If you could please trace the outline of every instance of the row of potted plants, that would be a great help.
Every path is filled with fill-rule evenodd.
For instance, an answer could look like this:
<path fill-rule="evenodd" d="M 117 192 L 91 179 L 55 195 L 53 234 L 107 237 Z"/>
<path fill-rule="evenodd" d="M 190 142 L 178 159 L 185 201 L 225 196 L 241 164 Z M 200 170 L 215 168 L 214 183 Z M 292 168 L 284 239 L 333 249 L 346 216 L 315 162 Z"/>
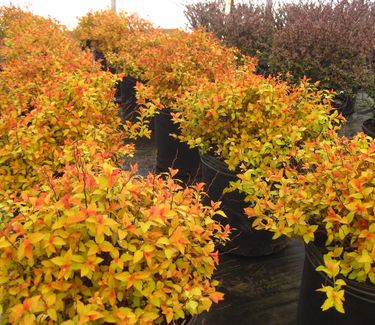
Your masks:
<path fill-rule="evenodd" d="M 373 291 L 374 277 L 373 273 L 375 236 L 373 224 L 375 198 L 373 192 L 374 180 L 373 169 L 374 141 L 362 135 L 352 140 L 338 137 L 336 130 L 342 118 L 335 111 L 332 115 L 332 93 L 320 90 L 303 79 L 298 86 L 291 86 L 283 82 L 253 74 L 250 69 L 239 69 L 225 73 L 213 83 L 201 81 L 178 99 L 174 119 L 179 123 L 181 134 L 180 139 L 200 149 L 201 153 L 215 154 L 227 163 L 228 169 L 234 170 L 237 181 L 232 176 L 231 189 L 242 193 L 242 202 L 248 202 L 244 213 L 253 220 L 252 228 L 274 232 L 273 239 L 280 240 L 281 236 L 296 236 L 311 244 L 307 248 L 305 267 L 305 277 L 302 281 L 300 310 L 298 322 L 303 325 L 329 321 L 350 324 L 354 322 L 368 323 L 373 316 Z M 338 313 L 320 313 L 320 305 L 324 311 L 333 307 L 341 313 L 347 312 L 343 317 Z M 209 168 L 216 168 L 225 175 L 220 169 L 204 156 L 202 160 Z M 326 294 L 326 299 L 314 298 L 316 288 Z M 316 275 L 315 270 L 325 272 L 329 280 Z M 209 184 L 219 175 L 211 173 Z M 260 241 L 264 250 L 264 241 Z"/>
<path fill-rule="evenodd" d="M 181 322 L 189 316 L 209 309 L 212 303 L 220 301 L 223 295 L 216 290 L 218 283 L 211 278 L 218 261 L 215 243 L 226 241 L 229 230 L 213 220 L 214 215 L 221 214 L 218 203 L 202 204 L 202 184 L 191 187 L 183 186 L 170 175 L 141 177 L 136 175 L 136 165 L 129 170 L 121 170 L 123 157 L 134 154 L 134 146 L 130 140 L 148 133 L 142 113 L 137 122 L 126 121 L 121 125 L 114 99 L 114 86 L 120 77 L 102 69 L 93 60 L 90 52 L 82 49 L 66 30 L 55 22 L 12 7 L 2 7 L 0 11 L 1 41 L 0 99 L 2 104 L 0 123 L 0 214 L 1 218 L 0 241 L 0 322 L 15 324 L 53 323 L 62 324 L 109 323 L 143 324 Z"/>
<path fill-rule="evenodd" d="M 248 223 L 248 227 L 274 232 L 273 239 L 280 241 L 284 236 L 296 236 L 311 244 L 307 248 L 305 266 L 305 276 L 302 282 L 299 324 L 312 324 L 329 321 L 350 324 L 354 322 L 367 323 L 373 318 L 374 266 L 375 227 L 373 227 L 375 199 L 373 191 L 374 183 L 373 167 L 374 159 L 374 140 L 361 135 L 354 139 L 339 138 L 336 132 L 342 118 L 331 106 L 333 93 L 317 89 L 317 85 L 310 84 L 305 80 L 301 80 L 299 86 L 292 86 L 282 81 L 253 74 L 251 69 L 245 67 L 235 70 L 231 70 L 217 78 L 216 82 L 206 82 L 202 80 L 177 100 L 174 118 L 179 123 L 181 134 L 180 139 L 199 149 L 201 153 L 217 155 L 216 166 L 206 155 L 201 159 L 208 168 L 217 169 L 219 173 L 211 173 L 208 184 L 221 174 L 229 173 L 217 167 L 221 160 L 225 162 L 229 170 L 235 171 L 230 181 L 230 191 L 239 191 L 242 202 L 248 202 L 244 212 L 253 221 Z M 341 313 L 348 312 L 343 316 L 338 313 L 320 313 L 320 305 L 323 311 L 334 308 Z M 326 299 L 314 298 L 316 288 L 326 294 Z M 315 269 L 325 273 L 329 279 L 317 276 Z M 225 194 L 222 202 L 234 199 Z M 240 221 L 235 226 L 244 234 Z M 265 241 L 260 241 L 263 250 L 266 246 Z M 277 242 L 276 251 L 283 244 Z M 309 274 L 314 279 L 311 284 Z M 268 252 L 274 251 L 272 245 Z"/>
<path fill-rule="evenodd" d="M 168 36 L 158 33 L 161 43 L 155 43 L 138 54 L 149 64 L 138 70 L 151 76 L 144 85 L 138 84 L 138 94 L 141 104 L 151 112 L 168 107 L 172 109 L 172 117 L 179 126 L 179 139 L 200 150 L 202 154 L 213 154 L 218 156 L 214 164 L 206 156 L 202 158 L 207 171 L 220 165 L 229 168 L 222 173 L 219 168 L 206 179 L 208 193 L 212 184 L 220 173 L 229 177 L 220 190 L 211 195 L 221 197 L 228 201 L 241 201 L 240 206 L 247 205 L 246 214 L 250 217 L 257 216 L 252 226 L 276 233 L 273 238 L 295 235 L 303 238 L 306 242 L 315 241 L 324 255 L 316 264 L 322 264 L 318 269 L 333 278 L 333 285 L 323 286 L 322 290 L 328 295 L 323 305 L 324 310 L 334 307 L 342 313 L 345 281 L 339 277 L 341 257 L 347 261 L 342 275 L 352 277 L 357 281 L 374 283 L 372 275 L 366 276 L 361 270 L 365 267 L 365 274 L 370 274 L 373 266 L 372 247 L 374 230 L 372 226 L 374 201 L 371 188 L 366 193 L 365 205 L 357 202 L 352 206 L 349 219 L 345 220 L 344 227 L 330 221 L 335 207 L 334 195 L 340 190 L 349 195 L 347 203 L 340 201 L 341 205 L 345 206 L 362 197 L 362 187 L 354 186 L 348 190 L 340 181 L 341 176 L 348 183 L 358 183 L 358 178 L 363 176 L 367 183 L 374 185 L 371 170 L 373 143 L 369 138 L 362 137 L 354 140 L 340 139 L 335 135 L 342 118 L 332 107 L 334 92 L 320 89 L 319 82 L 312 84 L 304 79 L 293 85 L 272 77 L 264 77 L 255 74 L 254 60 L 237 54 L 225 67 L 219 57 L 207 67 L 219 61 L 221 68 L 212 71 L 199 68 L 199 57 L 195 58 L 191 53 L 198 53 L 201 48 L 196 42 L 197 49 L 189 49 L 176 42 L 176 49 L 183 48 L 187 51 L 174 52 Z M 359 153 L 368 158 L 363 175 L 349 162 L 357 158 Z M 237 190 L 242 193 L 234 199 L 221 191 L 231 181 L 231 191 Z M 355 314 L 354 318 L 367 320 L 365 312 L 360 315 L 357 307 L 350 306 L 346 309 Z M 329 161 L 336 153 L 341 158 L 336 160 L 344 164 L 334 166 L 331 175 Z M 322 242 L 313 234 L 320 228 L 327 237 Z M 327 187 L 327 197 L 314 196 L 323 186 Z M 319 177 L 319 170 L 324 177 L 320 178 L 324 183 L 315 183 L 311 180 Z M 211 43 L 210 47 L 217 51 L 220 47 L 220 43 Z M 298 201 L 306 198 L 306 206 L 298 207 Z M 338 248 L 343 242 L 348 247 L 345 251 Z M 306 175 L 310 176 L 311 190 L 305 179 Z M 312 314 L 321 315 L 318 310 L 313 310 Z M 353 318 L 348 317 L 341 319 L 350 322 Z M 301 221 L 300 216 L 312 222 Z M 195 37 L 202 31 L 191 33 Z M 291 189 L 282 186 L 290 183 Z M 251 221 L 244 226 L 250 229 Z M 369 242 L 359 239 L 367 237 Z M 281 249 L 283 243 L 274 248 Z M 365 244 L 367 253 L 362 252 Z M 360 253 L 353 253 L 358 247 Z M 283 204 L 275 204 L 280 199 Z M 178 60 L 172 60 L 175 54 Z M 288 193 L 294 193 L 290 199 Z M 207 54 L 211 49 L 204 49 Z M 212 36 L 204 36 L 207 40 Z"/>

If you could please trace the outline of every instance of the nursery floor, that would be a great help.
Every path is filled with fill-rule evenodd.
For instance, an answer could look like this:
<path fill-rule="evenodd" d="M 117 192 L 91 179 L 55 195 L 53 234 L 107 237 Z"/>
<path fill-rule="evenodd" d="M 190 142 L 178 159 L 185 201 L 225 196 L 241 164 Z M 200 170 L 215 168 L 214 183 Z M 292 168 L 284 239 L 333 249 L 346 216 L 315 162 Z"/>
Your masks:
<path fill-rule="evenodd" d="M 288 246 L 281 252 L 265 257 L 241 257 L 223 253 L 220 258 L 220 264 L 214 276 L 220 281 L 220 290 L 225 293 L 225 299 L 211 309 L 209 313 L 200 314 L 193 322 L 194 325 L 202 324 L 209 325 L 289 325 L 296 324 L 296 317 L 298 305 L 298 298 L 304 259 L 304 246 L 300 241 L 291 240 Z M 139 173 L 145 175 L 155 170 L 156 149 L 154 140 L 141 139 L 136 143 L 136 156 L 127 162 L 132 164 L 137 163 L 139 167 Z M 361 94 L 357 100 L 354 113 L 348 119 L 341 132 L 347 136 L 352 137 L 361 130 L 361 124 L 373 111 L 363 104 L 366 95 Z"/>

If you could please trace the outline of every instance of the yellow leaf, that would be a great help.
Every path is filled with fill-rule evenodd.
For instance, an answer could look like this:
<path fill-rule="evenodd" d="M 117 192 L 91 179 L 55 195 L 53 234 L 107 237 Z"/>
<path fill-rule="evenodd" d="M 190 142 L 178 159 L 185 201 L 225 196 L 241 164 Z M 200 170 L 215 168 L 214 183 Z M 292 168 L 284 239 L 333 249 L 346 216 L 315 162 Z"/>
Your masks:
<path fill-rule="evenodd" d="M 137 250 L 134 255 L 133 259 L 133 263 L 135 264 L 139 262 L 143 257 L 143 252 L 139 250 Z"/>
<path fill-rule="evenodd" d="M 359 258 L 356 260 L 360 263 L 372 263 L 373 261 L 372 257 L 367 253 L 365 252 L 364 251 L 360 258 Z"/>
<path fill-rule="evenodd" d="M 9 277 L 7 276 L 0 276 L 0 285 L 7 283 L 9 281 Z"/>
<path fill-rule="evenodd" d="M 65 240 L 60 237 L 55 237 L 53 241 L 53 244 L 57 246 L 64 246 L 66 244 Z"/>
<path fill-rule="evenodd" d="M 64 263 L 65 262 L 64 257 L 60 256 L 58 257 L 52 258 L 51 260 L 55 265 L 62 266 Z"/>
<path fill-rule="evenodd" d="M 215 214 L 219 215 L 225 218 L 227 218 L 227 215 L 223 212 L 225 211 L 220 210 L 216 210 L 218 211 L 215 211 Z"/>
<path fill-rule="evenodd" d="M 115 279 L 120 280 L 118 281 L 124 282 L 128 281 L 128 280 L 130 276 L 129 272 L 123 272 L 115 275 Z"/>
<path fill-rule="evenodd" d="M 140 280 L 136 280 L 135 282 L 134 280 L 133 287 L 135 288 L 139 291 L 142 292 L 143 284 L 144 283 Z"/>
<path fill-rule="evenodd" d="M 44 297 L 45 302 L 47 303 L 48 307 L 53 306 L 56 302 L 56 294 L 51 294 L 49 295 Z"/>
<path fill-rule="evenodd" d="M 324 301 L 324 302 L 322 306 L 321 307 L 322 310 L 325 311 L 333 307 L 334 305 L 333 300 L 328 298 Z"/>
<path fill-rule="evenodd" d="M 76 323 L 74 321 L 70 320 L 66 321 L 64 321 L 64 322 L 60 324 L 62 325 L 76 325 Z"/>
<path fill-rule="evenodd" d="M 123 240 L 127 235 L 127 232 L 123 230 L 119 229 L 118 228 L 118 232 L 119 240 Z"/>
<path fill-rule="evenodd" d="M 30 239 L 30 243 L 33 244 L 34 244 L 41 241 L 45 236 L 46 235 L 39 232 L 38 232 L 31 234 L 28 238 Z"/>
<path fill-rule="evenodd" d="M 90 246 L 90 247 L 87 253 L 88 256 L 94 255 L 99 252 L 99 247 L 95 244 L 91 245 Z"/>
<path fill-rule="evenodd" d="M 90 272 L 90 270 L 88 266 L 86 265 L 82 265 L 81 270 L 81 277 L 83 277 L 89 274 Z"/>
<path fill-rule="evenodd" d="M 156 244 L 157 245 L 169 245 L 170 243 L 169 239 L 166 237 L 163 237 L 159 238 Z"/>
<path fill-rule="evenodd" d="M 164 252 L 167 258 L 167 259 L 171 259 L 175 253 L 175 250 L 171 249 L 165 249 Z"/>
<path fill-rule="evenodd" d="M 28 313 L 25 315 L 24 316 L 22 320 L 21 319 L 20 325 L 24 325 L 35 324 L 36 318 L 34 314 Z"/>
<path fill-rule="evenodd" d="M 11 246 L 11 244 L 5 237 L 1 237 L 0 240 L 0 249 L 2 248 L 6 248 Z"/>
<path fill-rule="evenodd" d="M 51 308 L 50 307 L 47 311 L 48 316 L 54 321 L 57 321 L 57 314 L 55 309 Z"/>

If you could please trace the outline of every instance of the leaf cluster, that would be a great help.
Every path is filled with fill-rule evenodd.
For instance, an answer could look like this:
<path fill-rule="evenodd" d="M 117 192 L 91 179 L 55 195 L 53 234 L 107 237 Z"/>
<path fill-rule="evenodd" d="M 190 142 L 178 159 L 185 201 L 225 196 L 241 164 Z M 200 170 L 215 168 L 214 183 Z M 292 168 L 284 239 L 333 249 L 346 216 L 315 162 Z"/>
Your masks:
<path fill-rule="evenodd" d="M 316 269 L 324 272 L 335 281 L 334 287 L 326 286 L 320 290 L 327 294 L 327 299 L 322 307 L 324 310 L 334 306 L 339 311 L 344 313 L 343 306 L 344 296 L 341 287 L 345 285 L 342 277 L 360 282 L 375 283 L 375 161 L 375 141 L 361 134 L 350 140 L 344 137 L 340 139 L 334 132 L 324 141 L 314 141 L 306 144 L 296 156 L 299 161 L 298 169 L 293 163 L 278 173 L 269 173 L 267 177 L 259 179 L 252 184 L 256 194 L 251 196 L 253 201 L 253 207 L 246 209 L 247 216 L 255 218 L 253 225 L 260 229 L 266 229 L 275 233 L 275 238 L 284 235 L 301 237 L 307 243 L 314 241 L 323 248 L 324 256 L 324 264 Z"/>
<path fill-rule="evenodd" d="M 178 30 L 163 34 L 159 47 L 151 47 L 140 53 L 142 60 L 141 64 L 145 66 L 144 80 L 148 80 L 144 86 L 148 91 L 148 97 L 144 97 L 142 92 L 138 92 L 138 96 L 141 101 L 160 101 L 162 107 L 173 109 L 174 104 L 176 100 L 184 90 L 196 83 L 198 78 L 206 78 L 211 81 L 215 80 L 217 74 L 227 69 L 234 68 L 238 65 L 238 52 L 234 49 L 227 48 L 219 43 L 220 42 L 210 34 L 201 29 L 198 29 L 191 32 L 186 32 Z"/>
<path fill-rule="evenodd" d="M 134 137 L 145 132 L 142 119 L 135 123 L 126 122 L 122 127 L 123 132 L 118 132 L 117 128 L 120 123 L 117 113 L 118 109 L 113 100 L 114 86 L 118 79 L 116 75 L 100 70 L 92 61 L 91 54 L 81 50 L 77 42 L 72 39 L 65 29 L 51 21 L 11 7 L 2 9 L 0 16 L 4 27 L 4 46 L 1 47 L 2 60 L 0 75 L 0 98 L 2 105 L 0 124 L 0 193 L 5 196 L 17 196 L 20 190 L 25 189 L 44 181 L 44 173 L 49 172 L 56 175 L 63 173 L 64 165 L 75 159 L 73 154 L 67 155 L 66 152 L 73 152 L 75 147 L 83 142 L 91 144 L 91 155 L 101 155 L 119 164 L 121 156 L 133 153 L 132 146 L 123 147 L 122 142 L 125 137 Z"/>
<path fill-rule="evenodd" d="M 151 102 L 159 108 L 172 108 L 175 98 L 187 87 L 195 83 L 196 78 L 205 77 L 213 81 L 216 74 L 225 68 L 234 67 L 238 64 L 239 54 L 237 50 L 225 47 L 211 34 L 199 29 L 189 32 L 178 30 L 165 31 L 158 28 L 154 28 L 141 20 L 123 13 L 117 14 L 105 10 L 104 12 L 91 13 L 81 19 L 75 33 L 81 40 L 88 39 L 96 39 L 108 62 L 114 66 L 118 71 L 129 74 L 146 82 L 138 93 L 140 103 L 147 106 Z M 143 91 L 144 86 L 148 89 Z"/>
<path fill-rule="evenodd" d="M 212 219 L 219 205 L 205 206 L 201 204 L 202 184 L 187 188 L 168 178 L 150 175 L 144 179 L 105 163 L 99 171 L 95 164 L 66 166 L 64 176 L 54 179 L 49 175 L 49 183 L 21 192 L 22 202 L 15 203 L 19 211 L 18 216 L 7 223 L 0 233 L 0 303 L 3 307 L 3 317 L 11 323 L 30 324 L 40 321 L 50 324 L 122 323 L 133 324 L 151 324 L 168 323 L 209 309 L 212 303 L 222 299 L 222 294 L 216 291 L 217 282 L 210 279 L 217 263 L 214 241 L 224 241 L 227 235 L 223 228 Z"/>
<path fill-rule="evenodd" d="M 244 66 L 235 70 L 229 70 L 218 76 L 215 82 L 202 81 L 184 93 L 178 100 L 174 120 L 179 123 L 181 134 L 180 139 L 193 147 L 198 147 L 202 153 L 214 153 L 223 159 L 232 171 L 240 167 L 255 174 L 262 173 L 268 168 L 278 168 L 283 161 L 291 156 L 300 143 L 316 137 L 322 134 L 332 126 L 332 121 L 338 116 L 330 116 L 331 107 L 330 102 L 332 94 L 327 91 L 317 90 L 315 86 L 304 80 L 297 86 L 292 86 L 279 80 L 256 75 L 253 66 Z"/>
<path fill-rule="evenodd" d="M 134 61 L 138 58 L 143 47 L 147 46 L 148 42 L 154 43 L 154 38 L 159 30 L 153 27 L 151 23 L 142 19 L 135 14 L 128 14 L 124 12 L 116 13 L 111 10 L 103 10 L 101 11 L 91 12 L 86 15 L 79 18 L 78 24 L 73 33 L 76 39 L 80 41 L 83 46 L 91 46 L 93 41 L 95 49 L 101 51 L 104 55 L 110 67 L 120 72 L 132 75 L 134 77 L 141 77 L 140 67 L 137 66 Z"/>

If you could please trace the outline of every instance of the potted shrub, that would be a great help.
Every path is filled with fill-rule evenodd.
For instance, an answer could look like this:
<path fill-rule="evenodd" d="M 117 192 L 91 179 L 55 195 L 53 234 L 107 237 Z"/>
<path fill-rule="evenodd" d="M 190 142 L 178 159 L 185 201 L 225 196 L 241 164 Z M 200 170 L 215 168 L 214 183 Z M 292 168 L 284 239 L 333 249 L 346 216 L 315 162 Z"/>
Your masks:
<path fill-rule="evenodd" d="M 7 95 L 2 98 L 2 101 L 13 100 L 16 93 L 24 105 L 30 105 L 34 98 L 40 93 L 40 89 L 58 73 L 63 72 L 72 72 L 79 69 L 89 71 L 95 70 L 92 64 L 90 55 L 80 49 L 78 42 L 74 41 L 69 33 L 65 28 L 54 21 L 41 17 L 32 14 L 13 7 L 2 7 L 0 11 L 0 20 L 3 31 L 3 46 L 0 47 L 0 55 L 2 59 L 1 66 L 1 91 Z"/>
<path fill-rule="evenodd" d="M 222 299 L 223 294 L 216 290 L 218 282 L 211 278 L 218 261 L 214 242 L 226 240 L 227 231 L 212 219 L 218 211 L 219 203 L 204 207 L 201 203 L 202 186 L 185 187 L 168 177 L 150 175 L 144 179 L 114 167 L 107 163 L 97 162 L 87 164 L 79 157 L 75 164 L 66 166 L 63 176 L 57 178 L 47 173 L 48 185 L 36 186 L 22 193 L 22 203 L 13 202 L 18 208 L 18 214 L 3 226 L 0 232 L 0 300 L 3 322 L 26 324 L 38 322 L 65 324 L 107 323 L 148 324 L 166 324 L 178 322 L 188 317 L 209 309 L 212 303 Z"/>
<path fill-rule="evenodd" d="M 130 14 L 123 12 L 117 13 L 111 10 L 105 10 L 101 11 L 91 12 L 84 16 L 79 18 L 78 24 L 73 33 L 76 38 L 80 40 L 82 44 L 87 46 L 93 42 L 95 42 L 94 53 L 100 53 L 112 73 L 126 74 L 121 76 L 122 80 L 118 83 L 116 97 L 121 106 L 120 114 L 123 121 L 131 119 L 136 120 L 137 110 L 135 91 L 134 87 L 137 81 L 139 81 L 143 74 L 136 62 L 142 51 L 147 45 L 150 42 L 154 43 L 158 30 L 152 26 L 150 22 L 142 19 L 135 14 Z"/>
<path fill-rule="evenodd" d="M 135 14 L 130 14 L 123 12 L 116 13 L 112 10 L 103 10 L 101 11 L 91 12 L 84 16 L 80 17 L 77 27 L 73 31 L 74 36 L 84 44 L 95 39 L 95 48 L 103 53 L 111 68 L 117 69 L 118 65 L 112 60 L 114 54 L 119 54 L 122 50 L 127 49 L 127 57 L 136 56 L 142 48 L 140 46 L 142 43 L 141 37 L 148 33 L 151 33 L 154 29 L 151 23 L 139 17 Z M 124 72 L 137 76 L 137 71 L 131 71 L 130 64 L 134 63 L 134 59 L 130 59 L 127 68 L 122 67 L 122 72 Z M 125 60 L 124 56 L 122 59 Z"/>
<path fill-rule="evenodd" d="M 209 82 L 202 80 L 178 99 L 174 120 L 180 124 L 181 140 L 187 142 L 190 146 L 198 148 L 202 154 L 203 171 L 207 170 L 210 175 L 208 179 L 202 178 L 208 185 L 208 192 L 216 198 L 222 194 L 222 190 L 232 182 L 232 189 L 239 189 L 246 192 L 252 187 L 243 189 L 233 182 L 238 180 L 237 175 L 250 180 L 268 175 L 269 170 L 279 170 L 288 160 L 292 152 L 303 142 L 318 137 L 329 129 L 332 117 L 329 116 L 331 94 L 326 91 L 320 91 L 303 79 L 299 86 L 292 86 L 275 79 L 254 75 L 254 66 L 245 66 L 236 70 L 230 70 L 217 77 L 216 82 Z M 230 193 L 222 198 L 223 208 L 227 206 L 235 213 L 228 213 L 228 221 L 237 231 L 233 231 L 233 241 L 227 245 L 229 249 L 235 248 L 242 235 L 250 239 L 258 234 L 250 227 L 251 223 L 244 214 L 243 209 L 246 204 L 242 195 Z M 270 234 L 264 233 L 264 245 L 250 244 L 240 245 L 236 252 L 248 255 L 268 254 L 279 248 L 277 243 L 272 243 Z M 247 200 L 251 202 L 251 194 Z M 224 177 L 221 181 L 219 176 Z"/>
<path fill-rule="evenodd" d="M 93 155 L 101 155 L 112 159 L 113 163 L 121 164 L 122 156 L 133 151 L 133 145 L 123 146 L 123 138 L 133 138 L 148 132 L 141 119 L 136 123 L 126 122 L 122 127 L 122 133 L 117 129 L 120 123 L 116 113 L 118 108 L 113 102 L 113 86 L 119 78 L 110 73 L 101 71 L 93 64 L 89 53 L 81 50 L 76 42 L 67 36 L 65 31 L 51 21 L 12 9 L 4 9 L 1 18 L 7 21 L 4 37 L 4 45 L 1 49 L 4 59 L 0 73 L 0 98 L 3 108 L 0 113 L 0 194 L 4 197 L 18 198 L 20 192 L 37 184 L 45 182 L 45 173 L 49 172 L 56 175 L 62 174 L 65 164 L 72 161 L 72 155 L 65 155 L 66 150 L 71 150 L 79 142 L 91 143 Z M 47 30 L 52 32 L 47 36 L 43 33 Z M 64 49 L 70 49 L 71 53 L 65 53 Z M 59 42 L 65 42 L 63 47 Z"/>
<path fill-rule="evenodd" d="M 238 54 L 236 50 L 227 48 L 211 35 L 202 30 L 195 30 L 189 33 L 180 30 L 176 30 L 162 35 L 159 46 L 151 46 L 142 52 L 139 65 L 144 67 L 144 78 L 148 82 L 137 87 L 138 102 L 147 107 L 150 111 L 159 113 L 155 118 L 155 130 L 158 147 L 157 162 L 157 169 L 165 172 L 171 165 L 180 170 L 179 176 L 194 176 L 199 168 L 199 156 L 197 150 L 191 150 L 185 145 L 170 137 L 169 134 L 177 132 L 177 126 L 173 126 L 170 116 L 170 112 L 175 110 L 176 98 L 186 89 L 197 82 L 198 78 L 206 78 L 213 81 L 216 75 L 225 69 L 235 68 L 238 62 Z"/>
<path fill-rule="evenodd" d="M 339 138 L 333 131 L 325 141 L 316 141 L 308 144 L 295 156 L 300 158 L 298 166 L 289 165 L 279 174 L 270 174 L 267 181 L 259 179 L 256 188 L 257 195 L 253 207 L 247 209 L 248 217 L 255 217 L 254 225 L 259 229 L 266 229 L 275 233 L 274 239 L 281 235 L 302 237 L 307 245 L 298 319 L 300 324 L 333 323 L 347 324 L 360 323 L 370 323 L 374 315 L 373 306 L 375 302 L 374 295 L 375 290 L 374 257 L 375 240 L 374 213 L 375 196 L 374 185 L 375 142 L 361 134 L 352 139 Z M 320 291 L 324 293 L 317 293 L 313 291 Z"/>
<path fill-rule="evenodd" d="M 320 88 L 332 89 L 336 90 L 335 105 L 346 117 L 353 112 L 353 107 L 356 91 L 361 90 L 373 95 L 375 83 L 373 67 L 375 20 L 373 2 L 365 0 L 340 0 L 329 2 L 315 2 L 305 1 L 294 4 L 289 3 L 285 4 L 279 9 L 282 27 L 275 32 L 270 58 L 271 73 L 291 73 L 290 79 L 296 83 L 301 77 L 306 76 L 314 81 L 320 81 Z"/>

